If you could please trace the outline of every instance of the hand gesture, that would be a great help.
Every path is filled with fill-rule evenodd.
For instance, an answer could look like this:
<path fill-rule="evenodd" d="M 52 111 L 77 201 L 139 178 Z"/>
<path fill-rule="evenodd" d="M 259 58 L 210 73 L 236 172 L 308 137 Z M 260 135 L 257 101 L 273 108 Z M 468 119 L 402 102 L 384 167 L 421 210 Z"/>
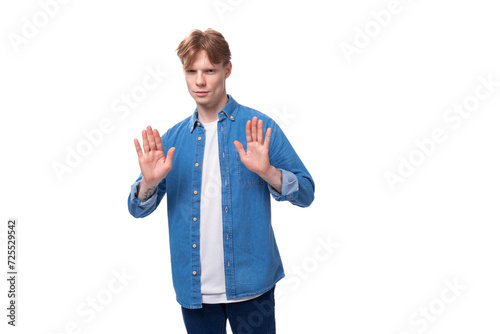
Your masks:
<path fill-rule="evenodd" d="M 256 173 L 261 176 L 268 174 L 271 168 L 269 157 L 269 150 L 271 134 L 271 128 L 268 128 L 266 132 L 265 139 L 263 133 L 263 120 L 257 120 L 257 117 L 253 117 L 252 121 L 247 121 L 246 126 L 247 149 L 246 153 L 243 146 L 239 141 L 234 141 L 234 144 L 240 156 L 241 162 L 251 171 Z"/>
<path fill-rule="evenodd" d="M 173 147 L 168 150 L 166 159 L 163 149 L 162 142 L 158 130 L 154 130 L 148 125 L 147 130 L 143 130 L 142 133 L 144 152 L 141 148 L 139 141 L 134 137 L 134 141 L 139 161 L 143 182 L 148 185 L 153 186 L 157 186 L 162 179 L 165 178 L 168 173 L 171 169 L 175 148 Z"/>

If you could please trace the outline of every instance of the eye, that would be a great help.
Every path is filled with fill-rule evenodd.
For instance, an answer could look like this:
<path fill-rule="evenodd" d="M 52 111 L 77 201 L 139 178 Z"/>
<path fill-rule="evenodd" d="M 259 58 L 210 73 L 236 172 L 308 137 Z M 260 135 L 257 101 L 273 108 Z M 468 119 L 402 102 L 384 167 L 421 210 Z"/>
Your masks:
<path fill-rule="evenodd" d="M 214 69 L 210 69 L 206 71 L 209 73 L 213 73 L 216 71 Z"/>

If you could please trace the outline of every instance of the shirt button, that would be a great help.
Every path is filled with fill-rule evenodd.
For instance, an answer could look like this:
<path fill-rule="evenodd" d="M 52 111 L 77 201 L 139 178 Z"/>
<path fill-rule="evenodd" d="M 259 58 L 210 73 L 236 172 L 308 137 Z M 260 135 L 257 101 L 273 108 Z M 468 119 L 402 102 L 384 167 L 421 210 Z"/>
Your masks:
<path fill-rule="evenodd" d="M 198 167 L 200 165 L 197 163 L 195 163 L 195 166 Z"/>
<path fill-rule="evenodd" d="M 195 195 L 199 193 L 195 190 L 194 193 Z"/>
<path fill-rule="evenodd" d="M 194 270 L 192 274 L 195 275 L 198 273 L 195 271 Z"/>
<path fill-rule="evenodd" d="M 200 126 L 200 122 L 197 122 L 197 125 Z"/>
<path fill-rule="evenodd" d="M 202 139 L 202 137 L 198 137 L 198 140 L 201 141 Z"/>
<path fill-rule="evenodd" d="M 193 244 L 192 247 L 195 248 L 197 247 L 196 244 Z"/>
<path fill-rule="evenodd" d="M 225 211 L 228 212 L 228 208 L 226 206 Z"/>
<path fill-rule="evenodd" d="M 233 119 L 233 116 L 230 116 L 231 119 Z"/>
<path fill-rule="evenodd" d="M 195 217 L 194 216 L 193 221 L 197 221 L 197 218 Z"/>

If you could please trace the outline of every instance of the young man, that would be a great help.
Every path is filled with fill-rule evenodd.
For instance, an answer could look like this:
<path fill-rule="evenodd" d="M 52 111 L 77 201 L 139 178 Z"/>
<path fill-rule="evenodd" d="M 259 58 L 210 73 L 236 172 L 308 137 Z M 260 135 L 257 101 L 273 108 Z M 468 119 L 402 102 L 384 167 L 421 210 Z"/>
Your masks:
<path fill-rule="evenodd" d="M 174 126 L 161 136 L 149 126 L 142 133 L 143 147 L 134 139 L 142 174 L 132 186 L 128 201 L 129 212 L 136 218 L 146 217 L 157 208 L 165 194 L 167 199 L 171 263 L 174 287 L 188 333 L 226 333 L 227 318 L 234 333 L 275 333 L 274 286 L 285 275 L 271 225 L 271 196 L 278 201 L 288 201 L 297 206 L 308 207 L 314 199 L 314 181 L 278 125 L 269 117 L 257 111 L 239 104 L 226 92 L 226 80 L 232 72 L 231 55 L 227 42 L 219 32 L 207 28 L 205 32 L 196 29 L 178 45 L 177 53 L 183 65 L 188 91 L 197 104 L 192 115 Z"/>

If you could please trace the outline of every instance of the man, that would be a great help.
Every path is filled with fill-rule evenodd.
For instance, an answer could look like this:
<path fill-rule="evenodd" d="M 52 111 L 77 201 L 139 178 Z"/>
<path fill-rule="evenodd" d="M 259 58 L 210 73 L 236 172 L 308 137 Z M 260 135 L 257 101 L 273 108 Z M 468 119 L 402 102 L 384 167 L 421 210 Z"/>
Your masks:
<path fill-rule="evenodd" d="M 161 136 L 149 126 L 142 133 L 143 147 L 134 139 L 142 174 L 132 186 L 128 201 L 129 212 L 136 218 L 145 217 L 155 210 L 166 193 L 167 200 L 169 233 L 173 282 L 177 300 L 181 306 L 184 322 L 188 333 L 225 333 L 228 318 L 233 333 L 275 333 L 274 286 L 285 275 L 271 225 L 271 196 L 278 201 L 289 201 L 297 206 L 308 207 L 314 199 L 314 181 L 278 125 L 269 117 L 257 111 L 239 104 L 226 91 L 226 79 L 230 76 L 232 68 L 229 46 L 223 36 L 213 29 L 205 31 L 195 30 L 178 45 L 177 53 L 182 63 L 188 90 L 196 103 L 196 109 L 192 115 L 174 126 Z"/>

